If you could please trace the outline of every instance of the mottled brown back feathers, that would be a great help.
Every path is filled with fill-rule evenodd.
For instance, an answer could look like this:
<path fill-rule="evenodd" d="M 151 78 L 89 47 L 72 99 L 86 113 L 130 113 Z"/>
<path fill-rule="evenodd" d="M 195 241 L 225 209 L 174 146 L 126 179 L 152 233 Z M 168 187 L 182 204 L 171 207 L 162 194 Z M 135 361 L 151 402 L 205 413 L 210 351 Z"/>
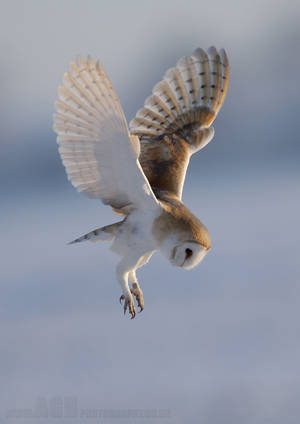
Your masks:
<path fill-rule="evenodd" d="M 152 188 L 164 190 L 174 193 L 179 197 L 181 196 L 181 186 L 183 182 L 190 155 L 190 151 L 188 143 L 174 134 L 173 135 L 167 136 L 160 140 L 141 143 L 141 153 L 139 159 L 144 172 Z"/>

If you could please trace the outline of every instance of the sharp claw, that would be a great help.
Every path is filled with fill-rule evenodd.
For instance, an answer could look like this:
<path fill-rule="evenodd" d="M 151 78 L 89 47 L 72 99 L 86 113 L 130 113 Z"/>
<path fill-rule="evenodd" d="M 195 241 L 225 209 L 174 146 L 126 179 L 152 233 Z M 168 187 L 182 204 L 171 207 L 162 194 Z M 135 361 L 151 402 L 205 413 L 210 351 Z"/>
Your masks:
<path fill-rule="evenodd" d="M 124 295 L 125 294 L 121 295 L 119 300 L 121 305 L 122 305 L 122 301 L 125 300 L 123 308 L 124 312 L 124 316 L 126 313 L 127 309 L 128 309 L 130 316 L 131 314 L 131 319 L 135 318 L 136 314 L 135 309 L 133 304 L 133 300 L 131 296 L 127 297 L 128 296 Z"/>
<path fill-rule="evenodd" d="M 131 318 L 132 319 L 134 319 L 136 315 L 136 313 L 134 308 L 134 306 L 132 310 L 130 310 Z"/>
<path fill-rule="evenodd" d="M 139 287 L 135 287 L 130 289 L 131 293 L 135 296 L 137 303 L 138 307 L 140 308 L 139 313 L 143 311 L 144 307 L 143 301 L 143 297 L 141 289 Z"/>

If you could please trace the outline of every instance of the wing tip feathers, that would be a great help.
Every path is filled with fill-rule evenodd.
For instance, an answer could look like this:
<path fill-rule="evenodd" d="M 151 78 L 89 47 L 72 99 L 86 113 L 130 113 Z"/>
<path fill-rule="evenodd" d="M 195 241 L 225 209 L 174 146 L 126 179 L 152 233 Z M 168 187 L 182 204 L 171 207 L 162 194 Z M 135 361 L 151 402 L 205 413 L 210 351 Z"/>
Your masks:
<path fill-rule="evenodd" d="M 197 119 L 201 120 L 200 125 L 211 125 L 219 110 L 225 97 L 229 74 L 229 63 L 226 53 L 224 49 L 217 50 L 216 46 L 210 46 L 206 51 L 199 47 L 189 56 L 183 56 L 177 62 L 176 66 L 167 70 L 162 80 L 155 84 L 152 90 L 152 94 L 146 99 L 143 107 L 137 112 L 136 117 L 130 121 L 129 126 L 132 133 L 148 138 L 176 131 L 185 125 L 195 123 Z M 161 124 L 161 129 L 157 130 L 157 119 L 153 118 L 153 123 L 148 125 L 141 119 L 134 119 L 137 118 L 143 118 L 143 109 L 148 106 L 165 121 L 170 121 L 169 128 Z M 197 113 L 202 109 L 209 109 L 210 116 L 204 113 Z"/>

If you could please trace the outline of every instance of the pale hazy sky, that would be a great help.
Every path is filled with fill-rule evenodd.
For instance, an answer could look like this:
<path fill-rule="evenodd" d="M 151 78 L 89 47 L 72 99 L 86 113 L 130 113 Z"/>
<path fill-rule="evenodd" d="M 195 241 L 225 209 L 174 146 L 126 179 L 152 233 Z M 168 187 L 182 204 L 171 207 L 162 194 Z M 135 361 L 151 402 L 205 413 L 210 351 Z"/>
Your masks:
<path fill-rule="evenodd" d="M 0 45 L 3 52 L 0 69 L 1 95 L 0 99 L 1 151 L 6 158 L 0 170 L 0 178 L 6 178 L 10 174 L 9 182 L 15 184 L 30 178 L 35 181 L 42 179 L 52 183 L 58 171 L 62 172 L 53 140 L 52 121 L 53 106 L 58 85 L 71 60 L 75 59 L 78 54 L 85 56 L 89 54 L 101 59 L 115 85 L 128 120 L 132 118 L 166 70 L 174 65 L 180 56 L 190 54 L 197 46 L 208 47 L 213 44 L 227 49 L 231 65 L 230 87 L 225 104 L 215 124 L 216 135 L 220 141 L 218 148 L 211 146 L 207 147 L 208 162 L 238 159 L 243 169 L 253 159 L 268 162 L 279 159 L 288 168 L 300 151 L 298 140 L 298 89 L 300 58 L 296 53 L 299 48 L 299 3 L 295 1 L 270 1 L 266 0 L 246 2 L 232 1 L 141 1 L 38 1 L 4 1 L 0 19 Z"/>
<path fill-rule="evenodd" d="M 80 1 L 76 0 L 48 1 L 31 0 L 21 1 L 3 1 L 0 22 L 0 44 L 2 52 L 1 67 L 1 125 L 5 135 L 21 145 L 20 137 L 25 130 L 29 131 L 32 127 L 41 129 L 51 126 L 51 114 L 57 86 L 69 62 L 79 54 L 85 56 L 89 54 L 101 59 L 108 71 L 119 94 L 127 116 L 131 118 L 157 81 L 169 67 L 173 66 L 179 57 L 190 53 L 198 46 L 207 47 L 213 44 L 227 49 L 231 64 L 231 87 L 228 98 L 239 92 L 242 98 L 235 98 L 228 107 L 239 109 L 252 103 L 254 94 L 259 95 L 258 108 L 262 102 L 264 106 L 270 106 L 282 93 L 277 91 L 284 87 L 286 93 L 292 83 L 296 83 L 298 76 L 299 57 L 296 53 L 299 46 L 299 22 L 300 14 L 298 1 L 271 1 L 267 0 L 244 2 L 230 0 L 209 2 L 189 0 L 185 2 L 173 0 L 157 1 Z M 279 81 L 277 89 L 274 85 L 278 76 L 288 79 Z M 265 87 L 266 93 L 258 92 Z"/>

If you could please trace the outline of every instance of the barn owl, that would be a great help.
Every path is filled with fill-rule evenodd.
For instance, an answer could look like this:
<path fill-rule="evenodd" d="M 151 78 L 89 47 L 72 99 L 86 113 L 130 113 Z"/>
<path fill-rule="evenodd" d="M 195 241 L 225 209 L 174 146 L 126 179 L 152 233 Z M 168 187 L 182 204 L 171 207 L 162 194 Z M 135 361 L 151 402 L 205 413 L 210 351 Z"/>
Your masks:
<path fill-rule="evenodd" d="M 58 88 L 58 100 L 55 104 L 54 124 L 59 150 L 68 178 L 78 191 L 93 199 L 101 199 L 104 204 L 110 205 L 115 212 L 123 217 L 121 221 L 94 230 L 70 243 L 77 243 L 87 240 L 94 242 L 111 241 L 111 249 L 122 258 L 116 268 L 116 276 L 121 288 L 120 303 L 124 302 L 123 309 L 125 314 L 127 309 L 132 319 L 136 314 L 134 299 L 142 312 L 144 305 L 143 294 L 136 276 L 137 269 L 148 262 L 154 252 L 159 250 L 172 265 L 188 270 L 200 263 L 211 247 L 210 235 L 206 227 L 181 201 L 184 180 L 190 156 L 205 147 L 214 136 L 214 130 L 211 126 L 225 98 L 229 79 L 229 64 L 225 51 L 211 47 L 206 52 L 199 48 L 191 55 L 180 58 L 175 67 L 168 70 L 161 81 L 155 85 L 152 92 L 128 127 L 124 113 L 116 93 L 101 63 L 90 57 L 86 60 L 78 56 L 77 63 L 71 62 L 69 70 L 63 77 L 63 85 Z"/>

